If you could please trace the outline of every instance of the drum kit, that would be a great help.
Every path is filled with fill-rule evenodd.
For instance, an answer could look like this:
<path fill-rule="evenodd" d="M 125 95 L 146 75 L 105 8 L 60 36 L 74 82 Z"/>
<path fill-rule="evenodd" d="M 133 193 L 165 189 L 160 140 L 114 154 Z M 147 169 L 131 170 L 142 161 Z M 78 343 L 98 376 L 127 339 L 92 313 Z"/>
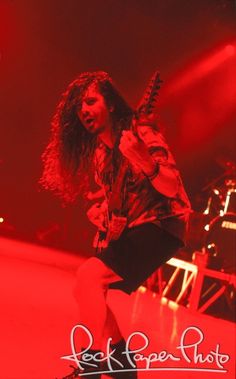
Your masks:
<path fill-rule="evenodd" d="M 208 255 L 208 267 L 214 269 L 229 273 L 236 273 L 236 165 L 234 162 L 218 157 L 217 162 L 224 170 L 223 174 L 219 176 L 205 186 L 202 191 L 207 194 L 207 200 L 205 209 L 201 212 L 193 212 L 190 219 L 189 235 L 187 241 L 187 247 L 197 250 L 204 250 Z"/>

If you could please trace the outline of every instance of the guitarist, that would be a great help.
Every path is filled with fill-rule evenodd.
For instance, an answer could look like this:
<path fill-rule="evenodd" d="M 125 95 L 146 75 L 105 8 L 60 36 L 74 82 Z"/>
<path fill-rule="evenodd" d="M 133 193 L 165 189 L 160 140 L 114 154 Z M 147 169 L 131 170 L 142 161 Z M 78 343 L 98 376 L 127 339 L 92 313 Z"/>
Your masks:
<path fill-rule="evenodd" d="M 96 182 L 100 185 L 102 197 L 100 203 L 96 202 L 87 213 L 90 220 L 99 228 L 100 234 L 105 236 L 110 226 L 109 201 L 112 197 L 120 167 L 126 162 L 126 168 L 122 185 L 119 190 L 118 198 L 121 219 L 125 221 L 119 236 L 113 239 L 111 230 L 110 239 L 94 257 L 90 258 L 78 269 L 75 296 L 79 306 L 79 322 L 87 327 L 93 335 L 93 345 L 88 352 L 93 355 L 102 350 L 102 342 L 104 338 L 112 337 L 113 356 L 123 365 L 123 371 L 133 367 L 122 353 L 125 349 L 125 343 L 114 315 L 105 300 L 108 288 L 120 289 L 127 295 L 134 291 L 159 267 L 177 252 L 178 248 L 183 246 L 190 205 L 173 158 L 165 141 L 152 116 L 143 114 L 135 118 L 134 113 L 117 91 L 111 79 L 107 73 L 100 71 L 83 73 L 67 87 L 58 106 L 52 122 L 52 132 L 51 139 L 43 155 L 44 171 L 41 180 L 43 186 L 54 191 L 66 201 L 73 202 L 79 193 L 85 191 L 90 172 L 94 175 Z M 114 378 L 137 379 L 137 372 L 133 371 L 109 374 Z M 96 371 L 85 363 L 83 374 Z M 69 377 L 76 377 L 80 370 L 76 369 Z M 87 346 L 86 340 L 81 342 L 83 347 Z M 101 378 L 98 372 L 93 378 Z M 113 367 L 120 370 L 121 365 Z"/>

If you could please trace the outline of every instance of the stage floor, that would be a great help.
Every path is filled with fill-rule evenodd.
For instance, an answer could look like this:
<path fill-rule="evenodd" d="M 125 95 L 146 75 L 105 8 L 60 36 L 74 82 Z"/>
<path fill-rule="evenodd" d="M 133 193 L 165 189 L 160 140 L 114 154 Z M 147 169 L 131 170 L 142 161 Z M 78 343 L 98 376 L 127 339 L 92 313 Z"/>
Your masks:
<path fill-rule="evenodd" d="M 74 363 L 60 358 L 71 353 L 70 334 L 72 329 L 78 322 L 78 309 L 72 293 L 75 279 L 76 268 L 83 262 L 84 258 L 64 252 L 4 238 L 0 238 L 0 305 L 1 309 L 0 338 L 1 342 L 0 347 L 0 379 L 59 379 L 71 372 L 69 365 Z M 235 324 L 230 322 L 194 312 L 163 299 L 142 287 L 128 298 L 119 291 L 109 291 L 109 303 L 117 317 L 124 335 L 128 338 L 132 333 L 141 332 L 134 336 L 132 348 L 140 349 L 139 353 L 143 355 L 143 361 L 138 363 L 139 370 L 138 379 L 173 378 L 185 379 L 189 378 L 204 379 L 235 379 Z M 170 355 L 164 362 L 156 362 L 151 365 L 152 370 L 147 370 L 146 365 L 151 353 L 158 353 L 165 351 Z M 201 357 L 209 362 L 202 363 L 193 361 Z M 143 350 L 145 339 L 149 341 L 149 346 Z M 179 360 L 174 360 L 170 357 L 174 356 Z M 158 358 L 164 357 L 164 352 Z"/>

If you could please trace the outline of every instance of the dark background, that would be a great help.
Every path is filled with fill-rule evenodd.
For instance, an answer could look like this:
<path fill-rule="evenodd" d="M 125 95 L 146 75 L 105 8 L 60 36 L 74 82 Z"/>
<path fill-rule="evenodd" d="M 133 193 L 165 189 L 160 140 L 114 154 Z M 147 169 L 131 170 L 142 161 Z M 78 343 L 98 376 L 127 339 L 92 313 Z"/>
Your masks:
<path fill-rule="evenodd" d="M 95 230 L 86 219 L 85 212 L 88 205 L 79 198 L 74 206 L 62 207 L 59 200 L 49 193 L 40 190 L 37 182 L 42 170 L 40 156 L 48 140 L 50 121 L 61 93 L 72 79 L 82 71 L 102 69 L 109 72 L 120 90 L 133 107 L 137 103 L 153 71 L 158 68 L 164 81 L 160 96 L 160 119 L 165 129 L 168 140 L 179 166 L 194 209 L 200 211 L 204 209 L 209 193 L 202 190 L 210 181 L 224 172 L 224 162 L 235 161 L 236 81 L 235 2 L 228 0 L 96 0 L 84 1 L 80 0 L 16 1 L 0 1 L 0 122 L 1 126 L 0 145 L 0 214 L 5 220 L 0 226 L 0 233 L 11 237 L 29 240 L 87 254 L 91 253 L 91 239 Z"/>

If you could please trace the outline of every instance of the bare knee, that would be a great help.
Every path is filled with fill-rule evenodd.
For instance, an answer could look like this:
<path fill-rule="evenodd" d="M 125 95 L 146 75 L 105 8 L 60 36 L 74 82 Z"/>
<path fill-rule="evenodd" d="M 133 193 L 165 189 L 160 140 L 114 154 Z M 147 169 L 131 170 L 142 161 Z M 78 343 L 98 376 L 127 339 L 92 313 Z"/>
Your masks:
<path fill-rule="evenodd" d="M 104 286 L 105 288 L 105 281 L 104 279 L 105 275 L 105 271 L 101 265 L 99 260 L 95 258 L 90 258 L 78 268 L 76 275 L 76 284 L 74 290 L 74 294 L 76 298 L 80 297 L 86 294 L 88 295 L 89 292 L 100 289 L 102 291 Z"/>
<path fill-rule="evenodd" d="M 92 259 L 89 259 L 78 268 L 76 273 L 77 285 L 81 288 L 90 288 L 90 286 L 98 285 L 101 283 L 102 279 L 102 272 L 100 272 L 100 271 L 96 261 L 95 263 Z"/>
<path fill-rule="evenodd" d="M 89 259 L 78 268 L 76 275 L 76 284 L 74 290 L 74 294 L 76 298 L 80 297 L 91 292 L 99 289 L 105 292 L 107 290 L 109 283 L 122 279 L 116 274 L 108 267 L 101 261 L 97 258 L 94 257 Z"/>

